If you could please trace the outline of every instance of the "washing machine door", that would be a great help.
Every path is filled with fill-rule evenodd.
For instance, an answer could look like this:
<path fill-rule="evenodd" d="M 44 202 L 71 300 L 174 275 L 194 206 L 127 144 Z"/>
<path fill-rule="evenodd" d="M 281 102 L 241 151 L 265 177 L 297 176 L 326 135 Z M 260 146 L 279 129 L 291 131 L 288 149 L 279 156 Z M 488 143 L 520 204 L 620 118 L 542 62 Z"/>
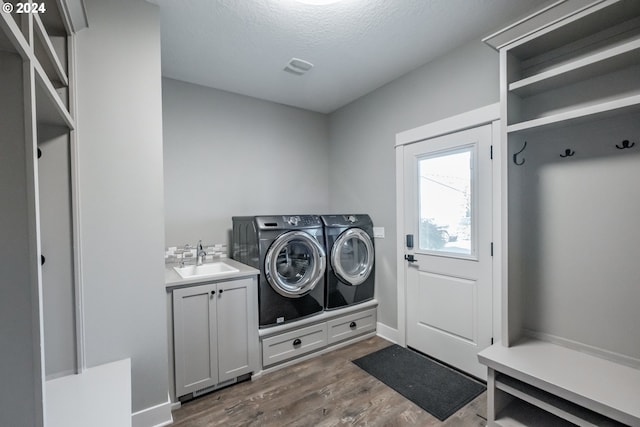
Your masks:
<path fill-rule="evenodd" d="M 312 235 L 302 231 L 290 231 L 279 236 L 271 245 L 265 257 L 265 276 L 271 287 L 280 295 L 291 298 L 298 298 L 313 290 L 318 283 L 323 280 L 326 266 L 326 257 L 324 249 Z"/>
<path fill-rule="evenodd" d="M 374 264 L 374 247 L 370 237 L 365 231 L 359 228 L 350 228 L 339 235 L 332 247 L 331 254 L 331 264 L 335 273 L 341 281 L 349 285 L 355 286 L 364 282 L 372 272 Z"/>

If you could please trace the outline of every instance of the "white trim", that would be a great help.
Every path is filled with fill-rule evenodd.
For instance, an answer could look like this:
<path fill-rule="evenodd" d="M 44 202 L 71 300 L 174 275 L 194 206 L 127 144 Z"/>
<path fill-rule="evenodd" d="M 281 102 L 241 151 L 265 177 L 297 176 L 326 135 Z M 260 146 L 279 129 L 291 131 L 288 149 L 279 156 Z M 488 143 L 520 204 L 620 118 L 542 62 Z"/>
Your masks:
<path fill-rule="evenodd" d="M 87 369 L 86 356 L 84 322 L 84 302 L 82 256 L 81 218 L 80 187 L 80 176 L 79 169 L 80 159 L 79 128 L 77 108 L 77 97 L 76 84 L 77 68 L 76 63 L 77 51 L 75 34 L 70 34 L 67 39 L 68 43 L 69 68 L 68 72 L 69 86 L 69 112 L 76 125 L 75 129 L 71 130 L 69 135 L 70 151 L 71 206 L 72 214 L 74 293 L 74 313 L 76 348 L 76 373 L 81 373 Z"/>
<path fill-rule="evenodd" d="M 502 204 L 502 159 L 501 126 L 501 121 L 497 120 L 492 123 L 492 152 L 493 156 L 492 169 L 492 230 L 493 252 L 493 269 L 492 273 L 493 297 L 493 338 L 494 342 L 499 341 L 502 335 L 502 298 L 503 278 L 502 261 L 503 247 L 501 238 L 503 225 L 502 222 L 503 215 Z"/>
<path fill-rule="evenodd" d="M 491 39 L 495 38 L 509 31 L 526 22 L 531 20 L 556 7 L 567 1 L 565 0 L 559 0 L 547 6 L 511 24 L 506 27 L 495 32 L 483 38 L 481 41 L 490 46 L 496 50 L 498 50 L 507 44 L 526 36 L 528 33 L 516 37 L 508 42 L 497 45 L 491 43 Z"/>
<path fill-rule="evenodd" d="M 495 103 L 490 105 L 447 118 L 396 134 L 396 138 L 395 147 L 405 145 L 463 130 L 476 127 L 490 123 L 500 118 L 500 103 Z"/>
<path fill-rule="evenodd" d="M 397 284 L 397 322 L 398 326 L 396 342 L 402 346 L 406 346 L 406 285 L 404 260 L 405 244 L 404 240 L 405 218 L 404 206 L 405 202 L 404 193 L 404 153 L 405 146 L 414 143 L 487 124 L 492 124 L 493 165 L 492 169 L 493 189 L 492 213 L 493 237 L 494 246 L 492 290 L 493 296 L 493 324 L 494 342 L 502 335 L 501 284 L 502 259 L 501 255 L 501 237 L 502 233 L 501 216 L 502 199 L 501 194 L 502 171 L 500 158 L 500 102 L 489 105 L 396 134 L 395 150 L 396 154 L 396 190 L 397 270 L 396 278 Z"/>
<path fill-rule="evenodd" d="M 396 153 L 396 234 L 396 267 L 397 277 L 396 281 L 397 285 L 397 322 L 398 338 L 397 343 L 405 348 L 406 345 L 406 309 L 404 255 L 405 250 L 404 233 L 405 228 L 404 213 L 404 178 L 405 174 L 404 167 L 404 154 L 405 149 L 404 145 L 396 145 L 395 149 Z"/>
<path fill-rule="evenodd" d="M 378 336 L 395 344 L 398 344 L 400 340 L 399 330 L 391 327 L 377 321 L 377 334 Z"/>
<path fill-rule="evenodd" d="M 173 423 L 172 413 L 171 413 L 173 404 L 170 399 L 169 395 L 167 395 L 167 401 L 131 414 L 132 427 L 158 427 L 167 426 Z"/>

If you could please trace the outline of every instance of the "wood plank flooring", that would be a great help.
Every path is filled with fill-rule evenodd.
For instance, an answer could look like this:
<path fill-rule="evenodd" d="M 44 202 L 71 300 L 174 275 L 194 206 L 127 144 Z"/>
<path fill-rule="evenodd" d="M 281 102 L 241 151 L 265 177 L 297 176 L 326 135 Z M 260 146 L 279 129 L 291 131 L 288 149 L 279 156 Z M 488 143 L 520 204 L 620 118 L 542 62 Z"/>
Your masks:
<path fill-rule="evenodd" d="M 186 403 L 179 409 L 173 412 L 174 427 L 237 426 L 273 427 L 294 426 L 298 427 L 317 426 L 376 426 L 393 427 L 416 426 L 480 427 L 486 425 L 486 391 L 443 423 L 378 380 L 350 362 L 355 359 L 392 344 L 380 337 L 373 337 L 315 358 L 266 374 L 255 380 L 245 382 L 219 390 Z"/>

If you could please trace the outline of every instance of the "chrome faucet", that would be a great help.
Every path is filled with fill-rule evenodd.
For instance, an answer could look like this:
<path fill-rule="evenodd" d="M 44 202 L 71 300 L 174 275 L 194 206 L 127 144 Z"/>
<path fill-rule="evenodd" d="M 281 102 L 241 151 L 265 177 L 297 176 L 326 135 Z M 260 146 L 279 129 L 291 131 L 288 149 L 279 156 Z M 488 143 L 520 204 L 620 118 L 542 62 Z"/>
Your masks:
<path fill-rule="evenodd" d="M 197 252 L 196 265 L 202 265 L 204 262 L 206 256 L 206 252 L 203 248 L 202 241 L 200 240 L 199 239 L 196 249 Z"/>

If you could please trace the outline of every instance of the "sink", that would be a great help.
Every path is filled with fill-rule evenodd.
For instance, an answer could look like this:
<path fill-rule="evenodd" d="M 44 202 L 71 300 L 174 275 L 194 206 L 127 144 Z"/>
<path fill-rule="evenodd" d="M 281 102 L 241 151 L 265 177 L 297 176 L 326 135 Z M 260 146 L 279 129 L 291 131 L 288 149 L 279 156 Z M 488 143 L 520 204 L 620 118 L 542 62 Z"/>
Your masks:
<path fill-rule="evenodd" d="M 238 272 L 238 269 L 223 262 L 215 262 L 201 265 L 189 265 L 182 267 L 174 267 L 174 269 L 183 279 L 187 279 L 203 277 L 211 277 L 228 273 Z"/>

